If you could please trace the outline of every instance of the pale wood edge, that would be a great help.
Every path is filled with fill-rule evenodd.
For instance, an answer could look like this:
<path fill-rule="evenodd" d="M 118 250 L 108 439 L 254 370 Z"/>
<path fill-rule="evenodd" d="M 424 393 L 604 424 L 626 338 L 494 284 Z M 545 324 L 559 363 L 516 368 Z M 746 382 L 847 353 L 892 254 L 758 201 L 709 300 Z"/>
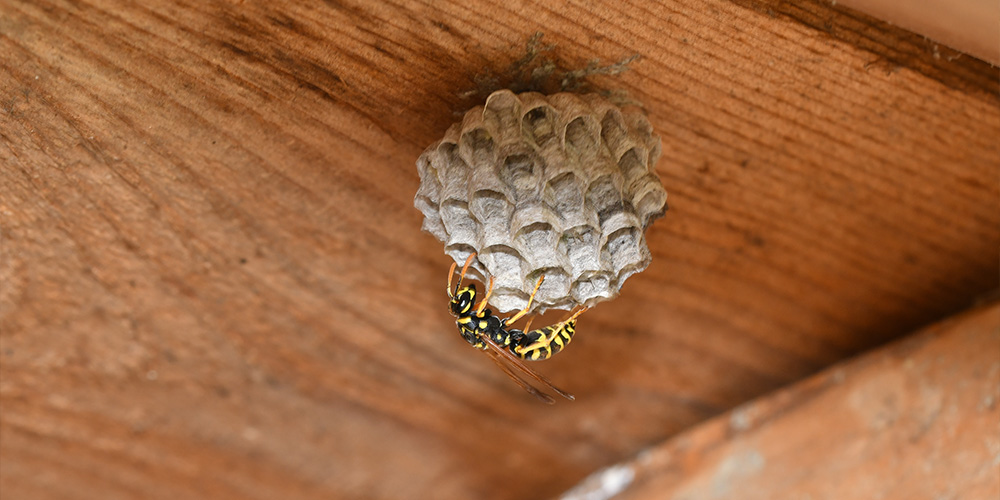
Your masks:
<path fill-rule="evenodd" d="M 990 297 L 988 301 L 923 329 L 907 337 L 831 367 L 815 375 L 743 405 L 684 432 L 624 462 L 599 470 L 558 498 L 567 500 L 672 498 L 711 493 L 722 476 L 730 493 L 717 498 L 787 498 L 808 490 L 819 493 L 830 492 L 840 480 L 853 489 L 864 483 L 862 496 L 876 492 L 888 498 L 901 498 L 900 488 L 922 488 L 924 484 L 944 484 L 960 497 L 1000 494 L 1000 470 L 987 464 L 1000 461 L 1000 442 L 996 435 L 1000 405 L 997 381 L 1000 370 L 1000 298 Z M 922 398 L 900 396 L 899 420 L 889 419 L 883 428 L 844 417 L 846 407 L 858 407 L 857 392 L 870 391 L 872 385 L 889 379 L 906 381 L 898 386 L 901 393 L 934 384 L 945 389 L 945 396 L 974 404 L 954 404 L 947 411 L 957 412 L 963 435 L 986 436 L 982 449 L 962 445 L 939 429 L 935 432 L 933 419 L 914 436 L 913 429 L 899 430 L 899 426 L 913 426 L 914 415 L 920 415 Z M 921 475 L 914 486 L 898 486 L 899 474 L 907 474 L 905 464 L 943 453 L 981 454 L 976 463 L 986 464 L 975 474 L 956 465 Z M 728 475 L 726 468 L 747 458 L 747 449 L 769 449 L 781 450 L 760 460 L 773 470 Z M 935 377 L 905 380 L 915 366 L 932 366 L 947 363 L 949 369 L 931 369 Z M 819 477 L 816 481 L 789 479 L 775 467 L 793 475 Z M 858 447 L 881 447 L 880 453 L 857 453 Z M 802 468 L 822 469 L 830 463 L 830 471 L 800 473 Z M 844 463 L 843 457 L 859 457 L 860 463 Z M 867 471 L 863 481 L 856 477 L 858 469 Z M 817 454 L 798 461 L 796 454 Z M 938 439 L 929 439 L 924 435 L 939 432 Z M 815 447 L 808 437 L 812 434 L 816 439 Z M 886 466 L 886 454 L 894 465 Z"/>

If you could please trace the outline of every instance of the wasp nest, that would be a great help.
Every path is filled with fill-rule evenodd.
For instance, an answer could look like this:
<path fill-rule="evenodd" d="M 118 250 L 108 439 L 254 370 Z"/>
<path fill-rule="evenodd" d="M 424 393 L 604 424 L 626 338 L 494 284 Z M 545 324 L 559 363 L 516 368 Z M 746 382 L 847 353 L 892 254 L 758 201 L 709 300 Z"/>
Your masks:
<path fill-rule="evenodd" d="M 661 144 L 644 115 L 637 110 L 623 110 L 598 95 L 521 93 L 505 90 L 492 93 L 484 104 L 467 112 L 462 121 L 451 126 L 443 138 L 428 148 L 416 161 L 421 182 L 414 204 L 425 215 L 423 228 L 445 243 L 445 252 L 461 265 L 472 252 L 479 254 L 469 273 L 494 278 L 495 286 L 490 303 L 502 312 L 522 309 L 540 276 L 546 276 L 532 308 L 539 311 L 587 306 L 615 297 L 626 279 L 647 267 L 652 260 L 643 235 L 646 228 L 665 212 L 666 193 L 654 171 Z"/>

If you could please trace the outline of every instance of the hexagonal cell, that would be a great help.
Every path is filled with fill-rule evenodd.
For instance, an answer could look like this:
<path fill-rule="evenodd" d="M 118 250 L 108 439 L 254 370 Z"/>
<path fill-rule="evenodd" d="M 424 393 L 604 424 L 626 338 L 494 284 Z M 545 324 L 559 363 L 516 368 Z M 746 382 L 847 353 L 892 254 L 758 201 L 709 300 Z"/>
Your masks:
<path fill-rule="evenodd" d="M 522 118 L 522 130 L 533 143 L 540 148 L 556 138 L 555 122 L 554 117 L 555 112 L 550 106 L 538 106 L 525 113 Z"/>
<path fill-rule="evenodd" d="M 538 198 L 540 190 L 539 181 L 543 174 L 543 167 L 537 163 L 531 155 L 523 154 L 515 154 L 506 157 L 499 165 L 498 176 L 513 194 L 515 204 Z"/>
<path fill-rule="evenodd" d="M 576 152 L 582 156 L 594 155 L 601 143 L 599 132 L 599 127 L 596 123 L 593 117 L 584 115 L 575 118 L 567 124 L 564 133 L 564 141 L 567 147 Z"/>
<path fill-rule="evenodd" d="M 516 247 L 525 258 L 530 269 L 534 269 L 563 267 L 560 257 L 556 252 L 559 235 L 548 222 L 536 222 L 523 228 L 515 234 Z"/>
<path fill-rule="evenodd" d="M 583 187 L 584 183 L 572 172 L 563 172 L 557 177 L 546 183 L 542 194 L 544 202 L 557 214 L 568 214 L 574 212 L 582 211 L 584 207 Z"/>
<path fill-rule="evenodd" d="M 575 280 L 595 269 L 600 268 L 601 245 L 601 236 L 600 229 L 595 225 L 579 225 L 563 232 L 557 244 L 557 252 L 569 261 L 571 272 L 576 273 L 570 276 Z"/>
<path fill-rule="evenodd" d="M 641 232 L 636 227 L 624 227 L 611 234 L 601 252 L 606 253 L 616 276 L 621 274 L 623 270 L 640 266 L 645 267 L 644 263 L 648 256 L 648 250 L 642 238 Z"/>

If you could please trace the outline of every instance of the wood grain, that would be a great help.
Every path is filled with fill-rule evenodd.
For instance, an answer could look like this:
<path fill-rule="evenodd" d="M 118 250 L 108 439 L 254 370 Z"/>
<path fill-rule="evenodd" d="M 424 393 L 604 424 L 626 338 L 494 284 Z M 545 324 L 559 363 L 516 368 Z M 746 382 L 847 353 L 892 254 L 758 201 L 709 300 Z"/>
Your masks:
<path fill-rule="evenodd" d="M 613 498 L 617 500 L 719 498 L 765 499 L 782 498 L 878 498 L 882 499 L 947 498 L 987 499 L 1000 497 L 1000 437 L 997 433 L 1000 415 L 1000 302 L 993 302 L 944 321 L 899 342 L 834 367 L 797 384 L 741 406 L 643 452 L 641 456 L 597 473 L 561 499 Z"/>
<path fill-rule="evenodd" d="M 716 414 L 957 310 L 998 284 L 1000 113 L 994 69 L 972 58 L 942 59 L 906 33 L 848 11 L 816 3 L 685 1 L 677 3 L 561 4 L 540 7 L 518 2 L 157 2 L 44 0 L 0 3 L 0 406 L 0 486 L 5 498 L 548 498 L 590 473 Z M 422 232 L 412 201 L 418 182 L 413 160 L 474 100 L 462 98 L 488 69 L 501 76 L 536 31 L 543 31 L 560 64 L 577 67 L 639 54 L 643 58 L 618 79 L 595 80 L 599 87 L 623 89 L 645 104 L 664 145 L 660 169 L 672 210 L 647 233 L 654 264 L 630 281 L 621 297 L 582 316 L 572 348 L 537 368 L 579 397 L 572 403 L 543 408 L 461 340 L 444 305 L 445 260 L 440 243 Z"/>

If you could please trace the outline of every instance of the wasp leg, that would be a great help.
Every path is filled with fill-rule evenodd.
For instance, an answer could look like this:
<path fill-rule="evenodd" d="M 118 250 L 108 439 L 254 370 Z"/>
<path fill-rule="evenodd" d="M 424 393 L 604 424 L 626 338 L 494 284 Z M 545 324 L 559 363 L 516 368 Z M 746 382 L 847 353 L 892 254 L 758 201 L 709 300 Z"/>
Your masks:
<path fill-rule="evenodd" d="M 524 331 L 531 331 L 530 327 L 532 323 L 536 317 L 537 316 L 533 315 L 528 319 L 526 326 L 524 327 Z"/>
<path fill-rule="evenodd" d="M 534 298 L 540 286 L 544 280 L 544 274 L 539 279 L 535 286 L 533 291 L 529 297 L 526 307 L 513 316 L 507 319 L 504 324 L 507 326 L 511 325 L 526 314 L 527 314 L 531 307 Z"/>
<path fill-rule="evenodd" d="M 491 295 L 494 285 L 494 279 L 491 275 L 488 284 L 487 290 L 476 309 L 476 313 L 477 317 L 481 316 L 486 307 L 488 300 Z"/>
<path fill-rule="evenodd" d="M 561 324 L 565 324 L 570 322 L 576 320 L 576 318 L 588 310 L 589 310 L 589 307 L 583 307 L 578 311 L 574 313 L 569 317 L 560 323 Z"/>

